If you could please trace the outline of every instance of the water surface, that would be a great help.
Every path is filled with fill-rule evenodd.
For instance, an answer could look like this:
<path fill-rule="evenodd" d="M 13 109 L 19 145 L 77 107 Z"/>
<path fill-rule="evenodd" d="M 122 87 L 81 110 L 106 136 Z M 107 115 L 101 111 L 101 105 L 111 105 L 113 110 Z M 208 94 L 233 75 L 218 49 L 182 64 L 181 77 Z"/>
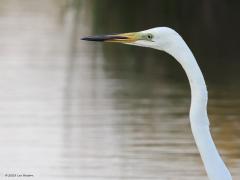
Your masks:
<path fill-rule="evenodd" d="M 1 144 L 0 155 L 1 180 L 6 173 L 27 174 L 34 174 L 34 179 L 55 180 L 63 179 L 70 180 L 104 180 L 108 179 L 119 180 L 155 179 L 168 180 L 176 179 L 181 180 L 207 180 L 206 175 L 191 133 L 188 115 L 190 100 L 189 86 L 183 71 L 177 63 L 168 55 L 153 50 L 130 47 L 124 47 L 120 45 L 105 45 L 89 43 L 80 41 L 80 37 L 99 31 L 94 23 L 93 16 L 94 1 L 67 1 L 63 0 L 39 1 L 33 1 L 29 0 L 22 2 L 15 0 L 7 1 L 2 0 L 0 10 L 0 88 L 0 140 Z M 221 154 L 232 173 L 235 179 L 240 179 L 240 122 L 240 102 L 239 61 L 223 58 L 219 60 L 212 57 L 207 57 L 197 52 L 200 63 L 206 78 L 209 89 L 209 115 L 211 120 L 213 137 Z"/>

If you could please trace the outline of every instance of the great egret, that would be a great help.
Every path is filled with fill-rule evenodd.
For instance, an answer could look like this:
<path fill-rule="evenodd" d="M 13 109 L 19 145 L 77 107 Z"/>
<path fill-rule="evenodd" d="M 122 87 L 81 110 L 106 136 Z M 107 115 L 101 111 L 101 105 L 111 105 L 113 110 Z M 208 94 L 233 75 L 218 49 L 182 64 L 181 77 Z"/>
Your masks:
<path fill-rule="evenodd" d="M 191 90 L 191 102 L 190 113 L 189 113 L 192 132 L 206 170 L 208 176 L 210 180 L 232 180 L 231 174 L 225 165 L 218 152 L 211 136 L 209 126 L 209 122 L 207 112 L 207 103 L 208 97 L 207 90 L 204 78 L 195 58 L 186 43 L 178 33 L 172 29 L 167 27 L 158 27 L 147 30 L 138 32 L 109 35 L 91 36 L 82 38 L 82 40 L 93 41 L 115 42 L 133 45 L 153 48 L 159 50 L 165 51 L 172 56 L 180 63 L 187 75 L 190 84 Z"/>

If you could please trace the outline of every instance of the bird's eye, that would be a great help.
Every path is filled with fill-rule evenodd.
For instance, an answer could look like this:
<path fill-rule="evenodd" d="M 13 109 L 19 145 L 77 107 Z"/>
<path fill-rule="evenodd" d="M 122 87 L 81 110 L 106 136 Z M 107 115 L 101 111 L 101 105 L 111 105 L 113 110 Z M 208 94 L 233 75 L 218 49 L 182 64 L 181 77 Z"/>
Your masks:
<path fill-rule="evenodd" d="M 153 36 L 152 34 L 147 34 L 147 38 L 148 40 L 152 40 Z"/>

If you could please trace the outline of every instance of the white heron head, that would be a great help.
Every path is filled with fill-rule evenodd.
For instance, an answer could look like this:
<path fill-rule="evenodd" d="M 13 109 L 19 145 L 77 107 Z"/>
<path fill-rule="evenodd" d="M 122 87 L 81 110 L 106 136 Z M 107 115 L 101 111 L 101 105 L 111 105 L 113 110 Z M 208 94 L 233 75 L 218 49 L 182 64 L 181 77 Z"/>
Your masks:
<path fill-rule="evenodd" d="M 174 41 L 180 37 L 177 32 L 170 28 L 166 27 L 158 27 L 154 28 L 142 31 L 136 32 L 127 33 L 115 34 L 104 35 L 90 36 L 82 38 L 82 40 L 92 41 L 109 42 L 114 42 L 132 45 L 140 46 L 144 47 L 148 47 L 165 51 L 174 43 Z"/>
<path fill-rule="evenodd" d="M 86 37 L 81 39 L 84 40 L 93 41 L 114 42 L 127 44 L 139 46 L 148 47 L 161 50 L 166 52 L 173 56 L 182 66 L 186 73 L 190 82 L 192 100 L 191 101 L 190 115 L 192 131 L 208 174 L 209 179 L 217 179 L 232 180 L 231 175 L 218 153 L 214 144 L 211 136 L 209 130 L 209 122 L 206 109 L 207 103 L 207 91 L 205 82 L 201 71 L 191 51 L 185 42 L 178 33 L 170 28 L 164 27 L 158 27 L 138 32 L 109 35 L 91 36 Z"/>

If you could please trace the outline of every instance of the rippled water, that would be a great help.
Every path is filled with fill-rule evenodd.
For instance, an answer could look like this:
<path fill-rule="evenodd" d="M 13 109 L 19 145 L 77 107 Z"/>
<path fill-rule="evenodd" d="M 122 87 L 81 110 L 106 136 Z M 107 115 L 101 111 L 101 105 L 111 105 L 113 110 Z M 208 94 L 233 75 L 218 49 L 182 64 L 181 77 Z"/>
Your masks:
<path fill-rule="evenodd" d="M 135 60 L 134 48 L 128 47 L 124 49 L 120 46 L 103 45 L 81 42 L 80 37 L 91 33 L 93 26 L 91 19 L 91 1 L 84 1 L 78 10 L 68 5 L 67 1 L 32 1 L 2 0 L 0 10 L 0 88 L 0 140 L 1 144 L 0 155 L 0 167 L 1 179 L 7 174 L 33 174 L 34 178 L 47 180 L 62 179 L 70 180 L 74 179 L 89 180 L 113 179 L 120 180 L 147 179 L 176 180 L 202 180 L 207 179 L 197 150 L 194 143 L 189 124 L 188 113 L 190 98 L 189 88 L 184 73 L 170 57 L 151 50 L 146 50 L 143 58 L 139 57 Z M 208 82 L 210 99 L 209 108 L 213 136 L 218 148 L 231 171 L 235 179 L 240 179 L 240 103 L 239 62 L 220 61 L 216 66 L 216 61 L 209 60 L 204 73 Z M 132 55 L 127 52 L 129 48 Z"/>

